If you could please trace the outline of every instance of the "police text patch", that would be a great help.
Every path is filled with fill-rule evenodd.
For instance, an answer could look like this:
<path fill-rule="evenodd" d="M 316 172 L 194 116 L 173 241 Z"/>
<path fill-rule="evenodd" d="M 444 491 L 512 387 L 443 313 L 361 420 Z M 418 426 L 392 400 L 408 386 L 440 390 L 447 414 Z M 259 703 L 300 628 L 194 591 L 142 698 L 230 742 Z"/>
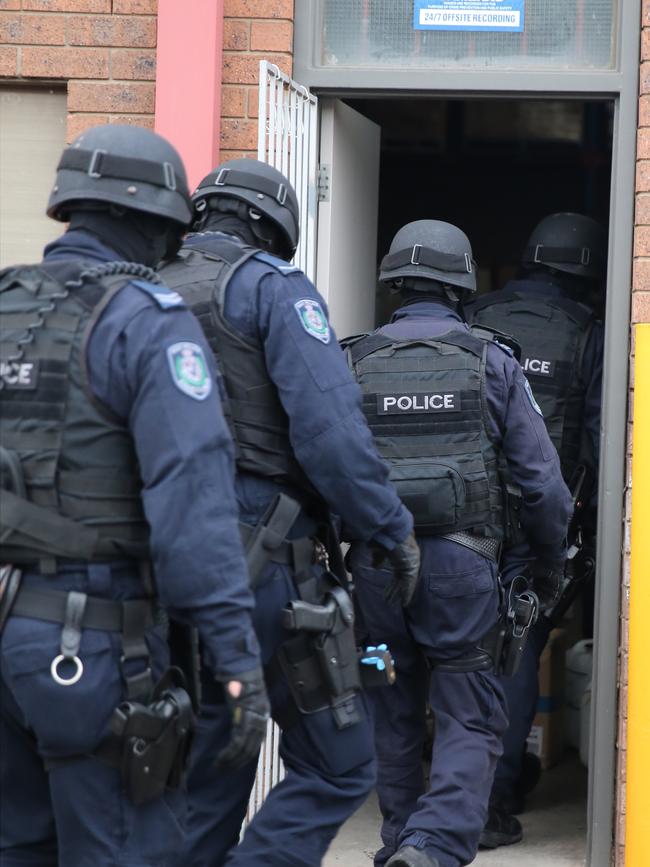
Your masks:
<path fill-rule="evenodd" d="M 462 408 L 460 392 L 436 392 L 409 394 L 402 393 L 382 394 L 377 395 L 377 414 L 426 413 L 460 412 Z"/>
<path fill-rule="evenodd" d="M 179 342 L 167 347 L 167 354 L 173 381 L 177 388 L 187 395 L 197 400 L 204 400 L 210 394 L 212 387 L 212 380 L 202 348 L 194 342 Z"/>
<path fill-rule="evenodd" d="M 312 299 L 302 299 L 293 304 L 304 330 L 311 336 L 325 344 L 328 344 L 330 340 L 330 330 L 328 322 L 324 312 L 318 302 Z"/>
<path fill-rule="evenodd" d="M 524 359 L 523 358 L 521 363 L 523 370 L 529 375 L 550 377 L 554 377 L 555 367 L 555 361 L 528 357 Z"/>
<path fill-rule="evenodd" d="M 38 361 L 34 362 L 18 361 L 0 361 L 0 381 L 3 387 L 10 389 L 15 389 L 32 390 L 36 388 L 38 380 Z"/>

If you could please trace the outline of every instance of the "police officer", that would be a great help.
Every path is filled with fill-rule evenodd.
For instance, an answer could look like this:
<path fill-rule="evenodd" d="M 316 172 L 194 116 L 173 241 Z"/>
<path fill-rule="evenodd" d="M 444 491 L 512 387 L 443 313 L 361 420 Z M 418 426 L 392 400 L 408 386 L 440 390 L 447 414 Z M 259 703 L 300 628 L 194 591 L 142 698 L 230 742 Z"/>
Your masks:
<path fill-rule="evenodd" d="M 603 328 L 594 309 L 600 304 L 606 273 L 607 236 L 603 228 L 592 218 L 573 213 L 554 213 L 542 219 L 534 229 L 523 252 L 524 275 L 471 304 L 469 320 L 512 334 L 522 346 L 521 362 L 542 411 L 551 440 L 559 453 L 564 480 L 573 489 L 584 473 L 584 480 L 578 500 L 585 504 L 573 523 L 580 524 L 585 546 L 594 546 L 603 354 Z M 509 726 L 504 738 L 504 753 L 497 766 L 488 820 L 480 842 L 486 849 L 517 842 L 522 839 L 522 826 L 513 814 L 523 810 L 525 794 L 534 786 L 540 774 L 539 761 L 526 751 L 526 741 L 536 709 L 538 694 L 538 663 L 552 627 L 550 618 L 542 615 L 532 631 L 519 673 L 503 683 L 509 705 Z M 535 557 L 523 543 L 506 550 L 502 566 L 505 584 Z"/>
<path fill-rule="evenodd" d="M 420 219 L 399 229 L 380 267 L 380 280 L 400 292 L 403 303 L 386 326 L 371 334 L 344 342 L 352 369 L 364 392 L 363 406 L 380 453 L 389 461 L 398 492 L 413 515 L 422 557 L 421 580 L 412 602 L 402 614 L 386 609 L 381 600 L 392 570 L 376 567 L 376 558 L 367 546 L 355 546 L 351 558 L 359 608 L 370 641 L 387 640 L 396 659 L 397 681 L 394 690 L 374 692 L 376 744 L 379 762 L 378 791 L 383 820 L 383 847 L 375 856 L 376 867 L 457 867 L 473 861 L 487 813 L 488 797 L 506 723 L 504 694 L 494 671 L 494 650 L 486 635 L 496 623 L 500 607 L 497 561 L 505 524 L 502 468 L 506 463 L 512 479 L 523 488 L 521 519 L 545 568 L 536 587 L 541 596 L 553 598 L 558 586 L 572 501 L 561 477 L 559 462 L 526 379 L 510 350 L 489 331 L 471 331 L 463 319 L 462 301 L 477 288 L 470 241 L 461 230 L 446 222 Z M 433 712 L 434 737 L 428 786 L 424 782 L 421 765 L 427 699 Z"/>
<path fill-rule="evenodd" d="M 280 750 L 287 773 L 249 825 L 242 843 L 229 855 L 227 865 L 319 865 L 338 828 L 365 798 L 376 780 L 372 734 L 363 698 L 358 691 L 358 672 L 350 602 L 342 587 L 333 583 L 327 568 L 327 526 L 330 509 L 338 515 L 349 537 L 373 542 L 396 567 L 392 596 L 406 603 L 414 591 L 420 555 L 412 533 L 412 519 L 388 481 L 388 468 L 378 456 L 360 407 L 360 396 L 328 320 L 325 303 L 309 280 L 291 261 L 299 238 L 298 205 L 293 188 L 279 171 L 256 160 L 230 160 L 205 177 L 193 195 L 196 218 L 178 261 L 163 268 L 163 276 L 196 313 L 215 352 L 228 397 L 227 409 L 237 446 L 236 492 L 256 590 L 255 626 L 262 648 L 274 717 L 283 730 Z M 209 760 L 227 735 L 227 717 L 218 695 L 204 689 L 203 718 L 195 746 L 189 782 L 190 809 L 189 848 L 183 863 L 195 867 L 220 865 L 237 841 L 256 769 L 254 761 L 219 779 L 208 773 Z M 259 539 L 271 562 L 254 563 Z M 335 558 L 339 547 L 329 544 L 329 557 Z"/>
<path fill-rule="evenodd" d="M 265 729 L 268 706 L 261 677 L 259 647 L 251 622 L 252 599 L 242 547 L 238 543 L 232 444 L 221 409 L 215 370 L 200 327 L 180 297 L 166 288 L 152 268 L 177 250 L 192 213 L 185 171 L 175 148 L 155 133 L 129 126 L 103 126 L 83 132 L 62 154 L 47 209 L 49 217 L 70 224 L 64 235 L 46 247 L 42 264 L 7 269 L 0 275 L 2 452 L 0 562 L 15 564 L 4 568 L 0 719 L 1 757 L 0 859 L 5 867 L 137 864 L 179 865 L 184 800 L 177 786 L 192 715 L 186 692 L 179 687 L 152 690 L 168 663 L 165 629 L 156 601 L 200 632 L 212 673 L 227 695 L 233 721 L 226 760 L 243 760 L 256 753 Z"/>

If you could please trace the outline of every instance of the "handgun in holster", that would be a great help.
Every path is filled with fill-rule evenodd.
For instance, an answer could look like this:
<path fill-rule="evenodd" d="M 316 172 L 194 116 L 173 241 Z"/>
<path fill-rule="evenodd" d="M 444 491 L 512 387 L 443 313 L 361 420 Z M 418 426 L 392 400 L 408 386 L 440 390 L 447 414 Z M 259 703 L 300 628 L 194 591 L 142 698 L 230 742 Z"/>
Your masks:
<path fill-rule="evenodd" d="M 181 785 L 190 747 L 193 728 L 193 716 L 191 700 L 183 685 L 183 676 L 179 669 L 168 670 L 155 689 L 152 702 L 146 705 L 138 702 L 123 702 L 115 710 L 110 722 L 112 742 L 117 742 L 119 747 L 119 767 L 123 784 L 130 799 L 137 807 L 161 797 L 167 788 L 176 788 Z"/>
<path fill-rule="evenodd" d="M 284 642 L 279 651 L 279 661 L 295 701 L 301 712 L 310 713 L 331 707 L 337 728 L 343 729 L 361 720 L 354 697 L 362 687 L 354 631 L 354 614 L 352 601 L 346 591 L 338 586 L 333 586 L 326 595 L 323 604 L 316 604 L 294 599 L 282 612 L 282 623 L 287 630 L 297 633 L 296 637 Z"/>
<path fill-rule="evenodd" d="M 528 580 L 522 576 L 516 576 L 511 583 L 506 614 L 506 633 L 504 645 L 501 657 L 500 673 L 504 676 L 511 677 L 515 675 L 519 669 L 530 630 L 537 620 L 539 613 L 539 601 L 536 594 L 528 588 Z M 522 581 L 525 585 L 525 589 L 517 590 Z"/>

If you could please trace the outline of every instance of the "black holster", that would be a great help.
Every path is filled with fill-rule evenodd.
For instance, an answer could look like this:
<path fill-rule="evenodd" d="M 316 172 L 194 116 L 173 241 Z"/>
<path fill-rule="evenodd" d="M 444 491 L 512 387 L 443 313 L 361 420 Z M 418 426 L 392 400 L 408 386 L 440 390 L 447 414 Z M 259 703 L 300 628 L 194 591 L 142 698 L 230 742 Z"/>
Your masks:
<path fill-rule="evenodd" d="M 520 575 L 512 579 L 498 623 L 487 633 L 482 643 L 483 648 L 489 653 L 494 663 L 494 671 L 497 675 L 510 677 L 515 675 L 519 669 L 530 630 L 537 620 L 539 613 L 539 602 L 535 593 L 529 589 L 528 578 Z"/>
<path fill-rule="evenodd" d="M 130 800 L 137 806 L 159 799 L 167 788 L 178 788 L 181 784 L 190 749 L 193 726 L 193 716 L 191 700 L 184 686 L 184 680 L 181 671 L 173 668 L 168 670 L 155 689 L 151 703 L 125 702 L 116 707 L 111 720 L 111 739 L 97 751 L 98 758 L 115 758 L 109 763 L 118 765 L 124 787 Z"/>
<path fill-rule="evenodd" d="M 298 600 L 292 601 L 283 611 L 283 627 L 299 634 L 281 646 L 277 655 L 295 702 L 302 713 L 311 713 L 331 707 L 338 729 L 343 729 L 359 721 L 360 717 L 356 706 L 355 697 L 362 686 L 354 631 L 354 615 L 352 601 L 343 588 L 334 585 L 327 593 L 323 604 L 319 605 Z"/>

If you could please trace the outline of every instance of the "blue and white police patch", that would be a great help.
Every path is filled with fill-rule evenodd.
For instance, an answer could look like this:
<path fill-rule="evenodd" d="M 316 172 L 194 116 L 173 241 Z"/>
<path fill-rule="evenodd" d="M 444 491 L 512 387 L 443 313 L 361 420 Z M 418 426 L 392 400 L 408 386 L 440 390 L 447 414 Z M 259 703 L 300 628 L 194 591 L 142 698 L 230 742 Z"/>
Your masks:
<path fill-rule="evenodd" d="M 524 388 L 531 404 L 533 408 L 539 415 L 543 417 L 543 413 L 533 394 L 532 389 L 528 380 L 524 376 Z"/>
<path fill-rule="evenodd" d="M 167 354 L 173 381 L 177 388 L 185 394 L 197 400 L 203 400 L 208 397 L 212 389 L 212 379 L 202 348 L 194 342 L 179 342 L 167 347 Z"/>
<path fill-rule="evenodd" d="M 328 344 L 330 340 L 330 330 L 328 322 L 324 312 L 318 302 L 311 299 L 302 299 L 294 303 L 294 307 L 299 317 L 303 329 L 311 336 L 325 344 Z"/>

